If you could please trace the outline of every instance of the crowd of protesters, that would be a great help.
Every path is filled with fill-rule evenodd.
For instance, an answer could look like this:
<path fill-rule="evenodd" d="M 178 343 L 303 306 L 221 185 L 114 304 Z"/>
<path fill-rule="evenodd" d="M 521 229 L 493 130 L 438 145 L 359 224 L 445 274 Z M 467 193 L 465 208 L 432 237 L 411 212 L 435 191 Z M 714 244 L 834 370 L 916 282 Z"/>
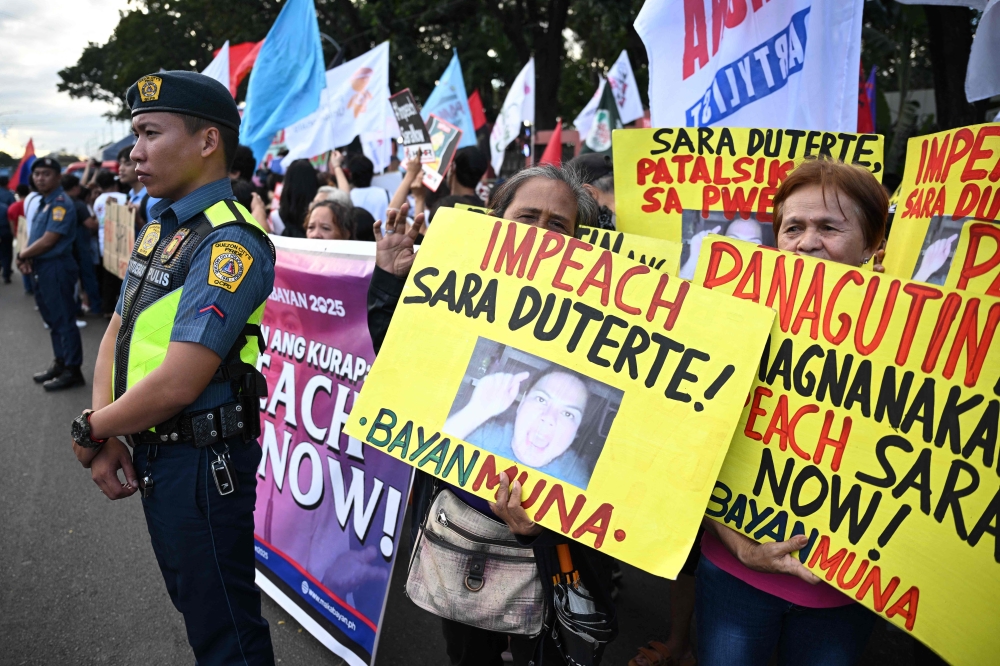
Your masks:
<path fill-rule="evenodd" d="M 249 148 L 239 146 L 230 174 L 234 196 L 271 234 L 318 240 L 354 240 L 376 242 L 376 265 L 368 294 L 369 326 L 376 353 L 381 346 L 413 260 L 415 247 L 440 208 L 463 204 L 491 209 L 490 214 L 570 236 L 581 226 L 615 229 L 615 198 L 611 160 L 601 155 L 582 155 L 563 167 L 532 166 L 495 183 L 486 202 L 481 196 L 490 164 L 476 147 L 459 149 L 437 192 L 424 186 L 418 161 L 399 165 L 398 184 L 392 193 L 374 184 L 373 164 L 365 155 L 333 152 L 321 169 L 301 158 L 282 168 L 258 170 Z M 630 666 L 767 664 L 775 653 L 779 664 L 823 664 L 845 666 L 858 662 L 877 617 L 833 588 L 821 584 L 791 553 L 804 546 L 804 537 L 763 545 L 707 519 L 679 579 L 671 586 L 670 634 L 639 649 Z M 776 193 L 773 229 L 778 248 L 854 266 L 872 261 L 878 271 L 887 231 L 888 195 L 875 178 L 863 169 L 831 161 L 812 161 L 794 171 Z M 137 230 L 148 221 L 153 200 L 138 181 L 128 147 L 118 155 L 118 176 L 89 165 L 81 178 L 64 174 L 60 184 L 76 208 L 77 230 L 72 254 L 79 267 L 78 314 L 112 316 L 122 281 L 102 267 L 103 230 L 109 201 L 135 210 Z M 611 558 L 536 525 L 521 506 L 519 482 L 502 477 L 496 502 L 487 502 L 457 488 L 444 486 L 471 510 L 503 523 L 518 542 L 534 550 L 540 581 L 552 605 L 552 575 L 559 572 L 558 546 L 569 547 L 582 580 L 611 625 L 610 639 L 617 634 L 615 605 L 620 568 Z M 565 664 L 564 646 L 554 644 L 551 632 L 535 637 L 491 631 L 451 618 L 441 618 L 448 659 L 454 665 L 500 664 L 506 651 L 516 664 Z M 37 214 L 39 195 L 26 183 L 11 194 L 0 179 L 0 210 L 11 223 L 0 236 L 0 261 L 4 283 L 11 283 L 11 239 L 17 235 L 19 221 Z M 413 487 L 412 538 L 442 485 L 417 470 Z M 694 617 L 698 625 L 697 651 L 689 637 Z M 923 663 L 942 663 L 922 647 Z M 599 663 L 603 644 L 592 657 Z M 833 219 L 838 233 L 828 232 Z"/>

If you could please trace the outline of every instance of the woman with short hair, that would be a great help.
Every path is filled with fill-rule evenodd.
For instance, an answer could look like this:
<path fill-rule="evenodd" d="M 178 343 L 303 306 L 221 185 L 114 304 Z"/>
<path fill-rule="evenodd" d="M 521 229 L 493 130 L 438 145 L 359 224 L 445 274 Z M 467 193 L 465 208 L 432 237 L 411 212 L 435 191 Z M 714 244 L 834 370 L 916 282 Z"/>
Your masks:
<path fill-rule="evenodd" d="M 305 230 L 307 238 L 325 240 L 352 240 L 354 236 L 354 227 L 350 209 L 337 201 L 326 200 L 313 202 L 310 206 Z"/>
<path fill-rule="evenodd" d="M 702 555 L 697 571 L 696 610 L 700 666 L 764 666 L 776 649 L 779 666 L 803 664 L 830 666 L 846 666 L 858 662 L 875 622 L 875 614 L 814 575 L 792 554 L 808 545 L 807 536 L 798 534 L 787 541 L 760 543 L 723 524 L 706 518 L 701 546 Z M 830 160 L 808 160 L 792 171 L 774 196 L 773 229 L 778 249 L 857 267 L 875 260 L 885 237 L 889 198 L 877 179 L 865 169 Z"/>

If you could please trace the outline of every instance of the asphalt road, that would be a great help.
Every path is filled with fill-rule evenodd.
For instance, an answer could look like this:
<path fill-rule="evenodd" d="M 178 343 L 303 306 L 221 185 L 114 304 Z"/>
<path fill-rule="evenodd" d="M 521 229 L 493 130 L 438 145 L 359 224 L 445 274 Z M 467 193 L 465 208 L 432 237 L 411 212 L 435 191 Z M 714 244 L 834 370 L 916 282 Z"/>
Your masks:
<path fill-rule="evenodd" d="M 90 387 L 49 395 L 31 380 L 32 373 L 45 369 L 52 357 L 48 336 L 30 298 L 23 295 L 17 273 L 12 285 L 0 285 L 0 441 L 5 470 L 0 493 L 0 664 L 192 664 L 182 619 L 171 604 L 153 556 L 138 496 L 113 503 L 105 498 L 74 459 L 69 442 L 69 424 L 90 402 Z M 447 663 L 438 619 L 415 607 L 404 595 L 405 567 L 400 565 L 394 574 L 376 660 L 384 665 L 435 666 Z M 619 599 L 620 636 L 607 650 L 603 664 L 624 666 L 646 640 L 666 637 L 670 583 L 623 564 L 624 584 Z M 265 596 L 263 613 L 270 623 L 277 661 L 289 665 L 334 665 L 342 663 Z M 913 641 L 880 622 L 861 663 L 865 666 L 915 664 Z M 84 371 L 89 383 L 105 320 L 91 317 L 83 331 Z"/>

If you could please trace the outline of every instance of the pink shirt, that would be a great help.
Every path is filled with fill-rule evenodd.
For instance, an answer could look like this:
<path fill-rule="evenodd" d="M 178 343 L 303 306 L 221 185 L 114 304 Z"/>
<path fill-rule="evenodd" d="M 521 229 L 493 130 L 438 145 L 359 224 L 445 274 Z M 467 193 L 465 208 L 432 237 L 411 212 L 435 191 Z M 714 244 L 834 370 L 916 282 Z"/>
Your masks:
<path fill-rule="evenodd" d="M 745 566 L 707 529 L 702 537 L 701 546 L 702 553 L 711 563 L 753 587 L 796 605 L 808 608 L 831 608 L 850 604 L 855 601 L 842 593 L 834 587 L 824 582 L 812 585 L 793 575 L 757 572 Z"/>

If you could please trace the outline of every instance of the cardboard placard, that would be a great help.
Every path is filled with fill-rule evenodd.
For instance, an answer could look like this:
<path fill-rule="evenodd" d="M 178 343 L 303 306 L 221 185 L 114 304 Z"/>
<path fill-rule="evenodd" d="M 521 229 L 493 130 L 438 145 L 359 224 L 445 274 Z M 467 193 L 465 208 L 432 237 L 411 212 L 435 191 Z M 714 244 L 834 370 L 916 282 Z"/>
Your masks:
<path fill-rule="evenodd" d="M 107 203 L 104 224 L 104 245 L 103 266 L 109 272 L 116 275 L 120 279 L 124 279 L 133 248 L 135 244 L 134 211 L 109 199 Z"/>
<path fill-rule="evenodd" d="M 869 272 L 717 236 L 708 237 L 694 282 L 741 303 L 751 301 L 778 312 L 741 420 L 708 505 L 708 516 L 759 541 L 782 541 L 802 533 L 810 540 L 798 554 L 800 561 L 823 580 L 923 641 L 953 664 L 989 664 L 1000 651 L 994 611 L 1000 594 L 1000 473 L 997 439 L 1000 411 L 999 300 Z"/>
<path fill-rule="evenodd" d="M 427 129 L 433 152 L 433 160 L 422 164 L 423 176 L 422 181 L 424 186 L 436 192 L 452 162 L 462 136 L 462 130 L 430 113 Z"/>
<path fill-rule="evenodd" d="M 420 108 L 409 89 L 407 88 L 389 97 L 389 102 L 398 123 L 404 149 L 405 160 L 409 161 L 420 158 L 421 163 L 431 162 L 434 158 L 430 135 L 420 114 Z"/>
<path fill-rule="evenodd" d="M 482 498 L 493 499 L 503 470 L 522 483 L 524 509 L 539 524 L 656 574 L 674 578 L 685 561 L 757 366 L 757 354 L 771 327 L 773 312 L 719 295 L 577 239 L 522 224 L 447 208 L 440 210 L 417 255 L 379 355 L 354 406 L 344 431 L 372 446 Z"/>

